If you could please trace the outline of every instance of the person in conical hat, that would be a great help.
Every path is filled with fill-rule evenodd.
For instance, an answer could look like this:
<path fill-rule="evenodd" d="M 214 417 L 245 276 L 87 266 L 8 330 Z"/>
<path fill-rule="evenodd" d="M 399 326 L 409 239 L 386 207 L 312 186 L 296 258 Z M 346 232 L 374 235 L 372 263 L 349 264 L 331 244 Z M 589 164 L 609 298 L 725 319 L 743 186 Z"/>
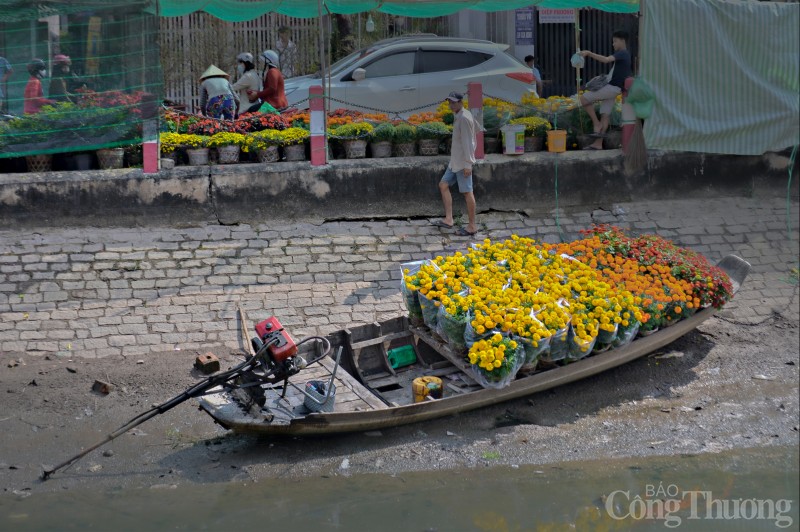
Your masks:
<path fill-rule="evenodd" d="M 200 77 L 201 85 L 201 90 L 200 113 L 212 118 L 233 119 L 239 104 L 238 98 L 229 81 L 229 75 L 225 72 L 212 64 Z"/>

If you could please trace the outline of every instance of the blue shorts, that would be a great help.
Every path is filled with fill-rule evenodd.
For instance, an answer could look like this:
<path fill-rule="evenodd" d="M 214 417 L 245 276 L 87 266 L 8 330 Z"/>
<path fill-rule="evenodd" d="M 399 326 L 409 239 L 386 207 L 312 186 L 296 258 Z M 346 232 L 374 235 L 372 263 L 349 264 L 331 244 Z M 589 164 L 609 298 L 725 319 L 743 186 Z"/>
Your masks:
<path fill-rule="evenodd" d="M 451 186 L 457 182 L 460 193 L 468 193 L 473 191 L 473 183 L 471 174 L 469 177 L 465 176 L 463 170 L 456 172 L 454 172 L 448 167 L 441 180 L 441 182 Z"/>

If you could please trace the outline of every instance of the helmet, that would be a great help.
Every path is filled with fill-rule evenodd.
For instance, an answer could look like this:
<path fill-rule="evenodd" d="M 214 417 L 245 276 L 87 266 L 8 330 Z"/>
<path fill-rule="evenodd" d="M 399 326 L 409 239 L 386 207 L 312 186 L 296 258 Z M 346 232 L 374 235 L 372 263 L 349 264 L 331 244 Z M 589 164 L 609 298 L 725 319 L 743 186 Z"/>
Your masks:
<path fill-rule="evenodd" d="M 54 56 L 53 60 L 53 64 L 56 65 L 71 65 L 71 60 L 69 56 L 62 54 L 58 54 Z"/>
<path fill-rule="evenodd" d="M 262 59 L 269 65 L 277 67 L 279 63 L 279 57 L 276 51 L 270 50 L 265 50 L 261 55 Z"/>
<path fill-rule="evenodd" d="M 237 61 L 242 62 L 248 62 L 252 63 L 253 61 L 253 56 L 251 53 L 247 52 L 243 52 L 236 56 Z"/>
<path fill-rule="evenodd" d="M 46 70 L 46 66 L 45 62 L 41 59 L 36 58 L 38 59 L 34 59 L 29 63 L 27 68 L 29 73 L 32 75 L 34 75 L 42 70 Z"/>

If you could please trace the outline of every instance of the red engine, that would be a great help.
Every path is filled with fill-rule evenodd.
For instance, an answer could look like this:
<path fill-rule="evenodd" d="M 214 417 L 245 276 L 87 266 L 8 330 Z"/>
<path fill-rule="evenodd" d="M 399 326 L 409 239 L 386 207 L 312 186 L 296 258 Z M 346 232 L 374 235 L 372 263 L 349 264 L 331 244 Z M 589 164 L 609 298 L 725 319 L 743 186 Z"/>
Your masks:
<path fill-rule="evenodd" d="M 274 362 L 282 362 L 291 357 L 297 355 L 297 347 L 294 341 L 285 330 L 279 320 L 275 317 L 271 317 L 255 325 L 255 329 L 259 337 L 264 344 L 270 343 L 268 350 Z"/>

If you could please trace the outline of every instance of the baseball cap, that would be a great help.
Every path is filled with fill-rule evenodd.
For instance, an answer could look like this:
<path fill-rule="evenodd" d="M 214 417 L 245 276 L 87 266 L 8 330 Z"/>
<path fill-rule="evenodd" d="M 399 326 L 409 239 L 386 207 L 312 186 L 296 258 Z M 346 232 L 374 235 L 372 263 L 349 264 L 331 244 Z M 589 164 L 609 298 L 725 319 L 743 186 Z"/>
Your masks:
<path fill-rule="evenodd" d="M 463 99 L 463 94 L 453 91 L 445 99 L 453 102 L 461 102 Z"/>

